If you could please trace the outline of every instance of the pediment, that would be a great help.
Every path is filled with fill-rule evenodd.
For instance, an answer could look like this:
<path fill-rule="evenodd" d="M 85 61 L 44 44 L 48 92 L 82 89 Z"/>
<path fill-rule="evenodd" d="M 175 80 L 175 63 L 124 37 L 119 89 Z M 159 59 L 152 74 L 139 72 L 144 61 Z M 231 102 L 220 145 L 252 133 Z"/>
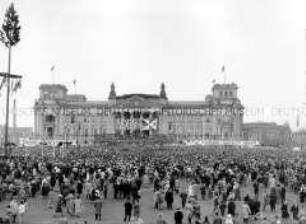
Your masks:
<path fill-rule="evenodd" d="M 122 99 L 117 99 L 117 106 L 124 108 L 128 108 L 143 107 L 150 107 L 158 105 L 159 102 L 158 99 L 153 99 L 149 97 L 143 97 L 140 95 L 133 95 L 129 97 L 127 96 Z"/>

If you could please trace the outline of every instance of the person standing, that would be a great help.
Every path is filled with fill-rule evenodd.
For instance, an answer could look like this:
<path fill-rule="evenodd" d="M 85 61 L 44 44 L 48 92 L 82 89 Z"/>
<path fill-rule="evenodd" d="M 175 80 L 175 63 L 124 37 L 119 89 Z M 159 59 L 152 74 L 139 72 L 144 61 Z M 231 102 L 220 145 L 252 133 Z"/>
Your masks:
<path fill-rule="evenodd" d="M 234 217 L 235 217 L 236 204 L 235 203 L 233 199 L 234 198 L 231 198 L 228 204 L 228 214 L 231 214 L 233 218 Z"/>
<path fill-rule="evenodd" d="M 140 206 L 139 201 L 135 201 L 133 208 L 134 210 L 134 216 L 136 217 L 140 217 Z"/>
<path fill-rule="evenodd" d="M 13 196 L 13 199 L 10 203 L 10 211 L 12 215 L 13 221 L 13 223 L 15 223 L 17 218 L 19 207 L 17 200 L 17 196 Z"/>
<path fill-rule="evenodd" d="M 164 213 L 159 213 L 158 218 L 156 221 L 156 224 L 167 224 L 167 221 L 164 219 L 163 214 Z"/>
<path fill-rule="evenodd" d="M 187 195 L 186 191 L 182 191 L 180 195 L 181 200 L 182 208 L 185 209 L 185 207 L 188 195 Z"/>
<path fill-rule="evenodd" d="M 21 199 L 20 204 L 18 208 L 18 215 L 19 219 L 18 219 L 19 221 L 18 222 L 19 224 L 23 224 L 24 216 L 24 215 L 27 210 L 27 206 L 25 201 L 23 199 L 22 201 Z"/>
<path fill-rule="evenodd" d="M 172 192 L 171 188 L 169 188 L 165 195 L 165 200 L 167 204 L 167 209 L 170 209 L 168 210 L 172 209 L 173 199 L 173 190 Z"/>
<path fill-rule="evenodd" d="M 266 191 L 263 195 L 263 209 L 261 210 L 265 211 L 267 206 L 268 204 L 269 206 L 269 193 L 267 192 Z"/>
<path fill-rule="evenodd" d="M 183 212 L 179 209 L 181 208 L 177 208 L 177 210 L 174 214 L 174 218 L 175 224 L 183 224 L 183 216 L 184 218 Z"/>
<path fill-rule="evenodd" d="M 223 222 L 222 218 L 219 216 L 219 212 L 216 212 L 215 215 L 214 219 L 213 224 L 222 224 Z"/>
<path fill-rule="evenodd" d="M 123 218 L 124 223 L 129 223 L 131 220 L 132 211 L 133 207 L 132 203 L 129 197 L 128 197 L 125 202 L 124 205 L 125 210 L 125 214 L 124 219 Z"/>
<path fill-rule="evenodd" d="M 298 215 L 299 211 L 299 207 L 297 203 L 298 202 L 293 202 L 295 203 L 291 206 L 290 210 L 292 214 L 293 218 L 293 220 L 298 221 L 299 219 Z"/>
<path fill-rule="evenodd" d="M 204 219 L 203 224 L 210 224 L 210 222 L 208 216 L 205 216 Z"/>
<path fill-rule="evenodd" d="M 97 221 L 101 221 L 102 213 L 102 200 L 100 197 L 98 198 L 94 201 L 95 220 Z"/>
<path fill-rule="evenodd" d="M 289 216 L 288 205 L 286 201 L 284 201 L 281 207 L 282 217 L 284 224 L 288 224 L 288 220 L 290 215 Z"/>
<path fill-rule="evenodd" d="M 79 195 L 77 195 L 76 199 L 74 201 L 75 210 L 75 214 L 78 218 L 79 216 L 80 218 L 81 214 L 83 207 L 83 203 Z"/>
<path fill-rule="evenodd" d="M 249 224 L 250 214 L 251 216 L 251 211 L 249 206 L 247 202 L 248 201 L 245 201 L 243 207 L 242 211 L 243 221 L 244 224 Z"/>
<path fill-rule="evenodd" d="M 271 211 L 274 212 L 276 207 L 277 198 L 277 194 L 276 189 L 275 187 L 272 187 L 270 193 L 270 198 L 269 203 Z"/>
<path fill-rule="evenodd" d="M 228 214 L 225 220 L 225 224 L 233 224 L 233 222 L 231 214 Z"/>
<path fill-rule="evenodd" d="M 188 224 L 192 224 L 191 223 L 193 216 L 194 212 L 193 214 L 193 206 L 192 206 L 190 201 L 187 201 L 186 208 L 187 214 Z"/>
<path fill-rule="evenodd" d="M 130 224 L 144 224 L 142 218 L 138 216 L 134 216 L 131 220 Z"/>

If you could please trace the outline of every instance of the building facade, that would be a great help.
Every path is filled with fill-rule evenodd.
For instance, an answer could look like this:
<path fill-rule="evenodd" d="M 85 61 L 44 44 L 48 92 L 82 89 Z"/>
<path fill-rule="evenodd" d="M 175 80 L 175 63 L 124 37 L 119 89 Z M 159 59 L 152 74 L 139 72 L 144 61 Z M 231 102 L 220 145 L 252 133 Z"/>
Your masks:
<path fill-rule="evenodd" d="M 277 147 L 286 146 L 290 146 L 292 143 L 292 132 L 288 124 L 282 125 L 277 125 L 276 123 L 272 122 L 255 122 L 253 123 L 245 123 L 243 126 L 243 132 L 244 140 L 259 141 L 260 144 L 264 146 L 273 146 Z"/>
<path fill-rule="evenodd" d="M 243 119 L 243 107 L 237 96 L 238 88 L 236 84 L 215 84 L 212 89 L 212 94 L 207 95 L 203 100 L 198 102 L 192 101 L 168 101 L 165 86 L 162 82 L 159 94 L 133 94 L 117 95 L 114 84 L 111 85 L 110 92 L 107 100 L 103 101 L 88 101 L 85 95 L 75 94 L 68 94 L 67 88 L 63 85 L 57 84 L 42 84 L 39 88 L 39 98 L 36 100 L 34 108 L 35 132 L 36 137 L 42 139 L 50 139 L 75 140 L 79 144 L 91 144 L 100 142 L 107 138 L 128 139 L 136 139 L 157 138 L 164 137 L 178 140 L 193 139 L 236 139 L 241 138 L 242 125 Z"/>
<path fill-rule="evenodd" d="M 300 149 L 305 151 L 306 149 L 306 129 L 302 129 L 295 131 L 293 134 L 293 147 L 296 147 Z"/>

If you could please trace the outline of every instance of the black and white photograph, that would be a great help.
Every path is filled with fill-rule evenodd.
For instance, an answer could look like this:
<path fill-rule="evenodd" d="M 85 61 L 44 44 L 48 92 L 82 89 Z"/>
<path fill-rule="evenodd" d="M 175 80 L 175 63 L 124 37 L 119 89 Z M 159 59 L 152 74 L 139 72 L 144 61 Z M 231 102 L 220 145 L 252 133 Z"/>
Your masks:
<path fill-rule="evenodd" d="M 0 224 L 306 224 L 306 0 L 6 0 L 0 0 Z"/>

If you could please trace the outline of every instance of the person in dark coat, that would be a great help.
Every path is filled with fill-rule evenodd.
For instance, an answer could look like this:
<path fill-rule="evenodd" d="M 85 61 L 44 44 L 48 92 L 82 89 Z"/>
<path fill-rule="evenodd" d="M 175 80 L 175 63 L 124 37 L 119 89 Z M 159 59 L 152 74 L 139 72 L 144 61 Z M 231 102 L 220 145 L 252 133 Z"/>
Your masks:
<path fill-rule="evenodd" d="M 272 187 L 271 189 L 269 203 L 270 207 L 272 212 L 275 211 L 276 204 L 277 200 L 276 190 L 275 187 Z"/>
<path fill-rule="evenodd" d="M 184 210 L 185 207 L 188 195 L 187 195 L 186 191 L 182 191 L 180 195 L 182 207 Z"/>
<path fill-rule="evenodd" d="M 124 221 L 123 219 L 124 223 L 129 223 L 131 219 L 132 212 L 133 206 L 131 201 L 129 197 L 128 196 L 125 203 L 124 204 L 125 212 Z"/>
<path fill-rule="evenodd" d="M 98 197 L 93 203 L 94 203 L 94 207 L 95 219 L 97 221 L 101 221 L 102 213 L 102 199 Z"/>
<path fill-rule="evenodd" d="M 299 220 L 298 214 L 299 212 L 299 207 L 297 203 L 295 201 L 294 203 L 291 207 L 290 210 L 292 214 L 293 218 L 293 220 L 297 220 L 295 221 Z"/>
<path fill-rule="evenodd" d="M 81 181 L 79 180 L 77 183 L 77 194 L 80 195 L 82 194 L 83 190 L 83 185 Z"/>
<path fill-rule="evenodd" d="M 184 218 L 183 212 L 179 209 L 181 208 L 177 208 L 177 210 L 174 214 L 174 216 L 175 224 L 183 224 L 183 216 Z"/>
<path fill-rule="evenodd" d="M 281 215 L 282 213 L 282 219 L 283 219 L 285 224 L 288 223 L 289 215 L 290 217 L 288 209 L 288 205 L 286 201 L 285 200 L 281 207 L 281 213 L 282 211 Z"/>
<path fill-rule="evenodd" d="M 235 213 L 236 205 L 233 199 L 231 198 L 228 204 L 228 214 L 231 214 L 233 218 L 235 215 Z"/>
<path fill-rule="evenodd" d="M 224 216 L 225 215 L 226 205 L 226 201 L 224 200 L 222 200 L 219 206 L 220 212 L 221 212 L 221 216 Z"/>
<path fill-rule="evenodd" d="M 280 191 L 281 202 L 282 202 L 283 204 L 286 199 L 286 189 L 284 185 L 282 185 Z"/>
<path fill-rule="evenodd" d="M 172 209 L 173 199 L 174 201 L 173 196 L 173 192 L 170 188 L 166 193 L 165 196 L 165 200 L 167 204 L 167 208 L 170 209 Z"/>

